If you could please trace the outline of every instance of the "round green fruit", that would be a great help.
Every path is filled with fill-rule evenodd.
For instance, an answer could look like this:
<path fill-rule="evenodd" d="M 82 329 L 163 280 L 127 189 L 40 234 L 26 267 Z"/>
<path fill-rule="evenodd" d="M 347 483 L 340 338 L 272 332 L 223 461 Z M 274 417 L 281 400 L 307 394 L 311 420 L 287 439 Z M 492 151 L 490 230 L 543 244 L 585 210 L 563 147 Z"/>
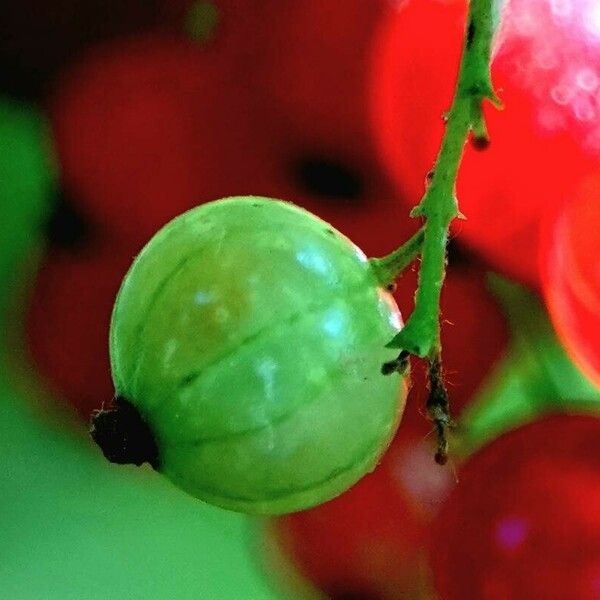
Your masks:
<path fill-rule="evenodd" d="M 400 314 L 391 296 L 380 286 L 364 254 L 345 237 L 317 217 L 289 203 L 258 197 L 237 197 L 205 204 L 176 218 L 156 234 L 133 263 L 117 296 L 111 325 L 110 349 L 117 408 L 95 414 L 93 434 L 109 459 L 118 462 L 149 462 L 178 486 L 199 499 L 230 509 L 253 513 L 273 514 L 297 511 L 325 501 L 343 492 L 374 467 L 397 428 L 406 397 L 406 383 L 400 375 L 382 376 L 381 365 L 397 354 L 384 346 L 402 327 Z"/>

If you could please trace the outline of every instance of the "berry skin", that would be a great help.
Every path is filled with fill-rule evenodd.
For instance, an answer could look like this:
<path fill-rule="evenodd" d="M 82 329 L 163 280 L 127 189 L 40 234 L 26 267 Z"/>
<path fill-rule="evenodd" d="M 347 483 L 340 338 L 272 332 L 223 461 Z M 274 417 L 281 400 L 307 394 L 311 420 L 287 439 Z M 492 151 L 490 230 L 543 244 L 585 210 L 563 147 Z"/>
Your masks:
<path fill-rule="evenodd" d="M 555 415 L 505 434 L 471 457 L 459 472 L 459 482 L 438 515 L 432 537 L 432 564 L 438 596 L 447 600 L 475 598 L 482 600 L 510 599 L 521 600 L 536 598 L 547 600 L 596 600 L 599 592 L 600 535 L 600 421 L 597 417 Z"/>
<path fill-rule="evenodd" d="M 538 285 L 537 248 L 541 218 L 545 211 L 568 200 L 571 188 L 590 170 L 600 168 L 600 97 L 597 92 L 600 75 L 600 29 L 596 0 L 583 0 L 573 3 L 544 0 L 511 0 L 507 5 L 491 67 L 492 79 L 505 107 L 501 112 L 489 104 L 483 105 L 491 143 L 483 153 L 467 145 L 457 181 L 457 198 L 467 219 L 454 222 L 454 231 L 497 269 L 530 284 Z M 414 0 L 391 7 L 374 44 L 372 53 L 371 104 L 374 132 L 382 160 L 412 206 L 423 196 L 425 175 L 433 165 L 445 127 L 441 115 L 450 108 L 460 56 L 468 2 L 464 0 Z M 423 35 L 422 24 L 427 22 L 427 35 Z"/>
<path fill-rule="evenodd" d="M 600 226 L 600 174 L 585 181 L 573 193 L 571 201 L 546 219 L 544 226 L 540 254 L 542 285 L 545 301 L 554 326 L 562 342 L 575 362 L 596 385 L 600 387 L 600 271 L 598 267 L 600 252 L 600 238 L 598 234 Z"/>
<path fill-rule="evenodd" d="M 253 67 L 263 58 L 255 25 L 260 15 L 275 22 L 292 11 L 278 5 L 260 6 L 259 16 L 251 5 L 229 0 L 218 4 L 220 19 L 213 37 L 204 45 L 167 35 L 149 34 L 103 43 L 84 55 L 55 84 L 49 103 L 64 187 L 80 211 L 98 231 L 140 245 L 174 216 L 210 199 L 239 193 L 287 198 L 340 228 L 369 252 L 384 253 L 392 250 L 398 239 L 398 227 L 414 230 L 419 222 L 403 218 L 407 213 L 366 142 L 366 114 L 361 120 L 362 136 L 349 127 L 341 128 L 349 138 L 329 145 L 322 140 L 335 138 L 325 133 L 306 138 L 306 123 L 298 129 L 280 126 L 275 115 L 280 108 L 255 91 L 265 89 Z M 365 3 L 359 13 L 371 10 Z M 265 67 L 264 74 L 277 75 Z M 330 62 L 323 76 L 332 69 Z"/>
<path fill-rule="evenodd" d="M 403 377 L 380 375 L 381 364 L 395 355 L 383 346 L 401 326 L 400 314 L 390 295 L 379 287 L 365 257 L 350 241 L 318 218 L 291 204 L 257 197 L 239 197 L 214 202 L 189 211 L 168 224 L 145 247 L 126 276 L 116 300 L 110 332 L 111 365 L 117 396 L 134 405 L 155 437 L 158 469 L 182 489 L 201 499 L 229 509 L 255 513 L 284 513 L 310 507 L 340 494 L 373 467 L 393 436 L 404 406 L 406 390 Z"/>

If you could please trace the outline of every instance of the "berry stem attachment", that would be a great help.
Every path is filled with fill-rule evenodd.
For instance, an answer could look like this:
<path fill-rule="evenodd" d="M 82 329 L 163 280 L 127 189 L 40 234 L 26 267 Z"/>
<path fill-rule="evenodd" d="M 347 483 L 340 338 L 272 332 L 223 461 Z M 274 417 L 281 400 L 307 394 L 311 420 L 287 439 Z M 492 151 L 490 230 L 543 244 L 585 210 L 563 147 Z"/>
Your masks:
<path fill-rule="evenodd" d="M 453 219 L 460 216 L 455 192 L 456 178 L 465 143 L 471 131 L 480 137 L 484 131 L 487 140 L 482 105 L 484 100 L 489 100 L 499 108 L 500 102 L 492 87 L 489 66 L 494 29 L 497 24 L 497 0 L 471 0 L 465 33 L 465 38 L 456 91 L 450 110 L 445 117 L 447 123 L 439 154 L 435 163 L 429 184 L 421 201 L 412 211 L 411 216 L 425 218 L 418 287 L 415 299 L 415 308 L 403 328 L 387 346 L 421 357 L 428 357 L 432 364 L 436 363 L 440 354 L 440 294 L 445 275 L 446 255 L 449 227 Z"/>
<path fill-rule="evenodd" d="M 417 233 L 395 251 L 385 257 L 368 259 L 374 273 L 382 287 L 390 287 L 398 277 L 421 253 L 424 237 L 424 228 L 421 228 Z"/>

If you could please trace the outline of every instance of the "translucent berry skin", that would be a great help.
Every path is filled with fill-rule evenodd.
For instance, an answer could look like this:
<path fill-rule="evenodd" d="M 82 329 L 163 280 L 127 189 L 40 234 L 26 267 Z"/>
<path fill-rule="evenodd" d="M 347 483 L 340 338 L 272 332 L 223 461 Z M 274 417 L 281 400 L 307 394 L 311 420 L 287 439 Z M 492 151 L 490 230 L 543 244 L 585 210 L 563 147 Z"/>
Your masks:
<path fill-rule="evenodd" d="M 289 203 L 256 197 L 237 197 L 210 203 L 189 211 L 168 224 L 148 243 L 127 274 L 116 301 L 110 332 L 111 365 L 117 394 L 134 404 L 153 432 L 159 449 L 159 470 L 184 490 L 201 499 L 230 509 L 254 513 L 286 513 L 316 505 L 341 493 L 374 467 L 393 435 L 404 407 L 406 388 L 402 377 L 380 375 L 381 364 L 395 355 L 383 346 L 401 326 L 401 316 L 391 296 L 380 288 L 362 251 L 324 221 Z"/>
<path fill-rule="evenodd" d="M 559 210 L 548 216 L 544 223 L 540 255 L 542 286 L 545 301 L 554 326 L 563 344 L 577 365 L 600 388 L 600 271 L 598 267 L 600 254 L 600 172 L 594 177 L 587 178 L 573 193 L 570 202 Z"/>
<path fill-rule="evenodd" d="M 598 599 L 600 552 L 600 418 L 588 416 L 555 415 L 505 434 L 470 458 L 459 472 L 459 482 L 438 515 L 432 538 L 432 565 L 439 597 L 448 600 L 475 598 L 483 600 L 511 599 L 588 600 Z"/>
<path fill-rule="evenodd" d="M 600 169 L 600 97 L 597 92 L 600 79 L 600 15 L 596 1 L 554 2 L 547 0 L 512 0 L 507 3 L 491 67 L 493 81 L 505 107 L 500 112 L 488 103 L 484 108 L 491 144 L 483 153 L 467 145 L 457 182 L 457 193 L 461 211 L 468 219 L 454 222 L 454 231 L 497 269 L 524 282 L 538 286 L 537 243 L 543 213 L 568 201 L 570 190 L 588 171 Z M 433 166 L 445 126 L 441 116 L 450 106 L 458 69 L 468 4 L 466 0 L 415 0 L 393 4 L 373 44 L 370 89 L 374 131 L 382 160 L 411 205 L 417 204 L 423 194 L 425 174 Z M 427 23 L 427 35 L 422 35 L 422 23 Z"/>

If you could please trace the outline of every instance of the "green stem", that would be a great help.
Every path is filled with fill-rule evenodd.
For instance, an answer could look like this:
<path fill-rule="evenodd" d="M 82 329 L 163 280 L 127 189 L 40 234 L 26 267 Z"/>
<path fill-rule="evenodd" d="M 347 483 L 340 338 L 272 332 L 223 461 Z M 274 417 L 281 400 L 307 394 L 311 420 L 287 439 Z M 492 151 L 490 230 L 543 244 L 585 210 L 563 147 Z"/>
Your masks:
<path fill-rule="evenodd" d="M 425 218 L 422 257 L 414 309 L 405 326 L 388 345 L 421 357 L 434 357 L 440 354 L 440 342 L 439 307 L 441 290 L 445 276 L 447 239 L 450 223 L 459 214 L 455 191 L 455 182 L 465 143 L 470 131 L 475 130 L 477 136 L 486 131 L 481 104 L 486 98 L 499 106 L 499 101 L 493 90 L 490 77 L 489 64 L 494 27 L 495 0 L 471 0 L 467 22 L 463 52 L 455 95 L 447 119 L 447 126 L 429 185 L 421 201 L 412 212 L 412 216 L 421 216 Z"/>
<path fill-rule="evenodd" d="M 380 258 L 370 258 L 369 262 L 374 273 L 377 279 L 383 287 L 388 287 L 393 284 L 400 274 L 418 257 L 421 252 L 424 238 L 424 229 L 422 228 L 406 242 L 396 250 L 387 256 Z"/>

